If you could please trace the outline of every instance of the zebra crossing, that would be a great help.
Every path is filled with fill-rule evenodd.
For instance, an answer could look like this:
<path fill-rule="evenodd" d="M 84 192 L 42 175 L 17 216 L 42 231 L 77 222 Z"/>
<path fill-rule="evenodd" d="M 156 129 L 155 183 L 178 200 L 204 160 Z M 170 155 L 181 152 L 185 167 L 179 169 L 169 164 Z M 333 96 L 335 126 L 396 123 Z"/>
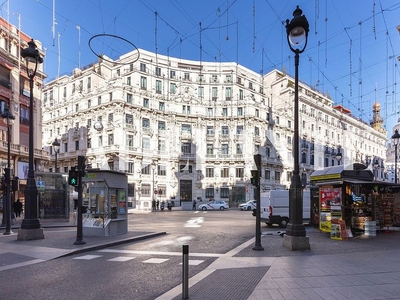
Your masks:
<path fill-rule="evenodd" d="M 160 258 L 161 255 L 166 256 L 174 257 L 175 256 L 180 256 L 183 254 L 180 252 L 173 252 L 151 251 L 139 251 L 131 250 L 104 249 L 96 252 L 99 254 L 89 254 L 73 257 L 74 260 L 87 260 L 104 259 L 110 262 L 124 262 L 132 260 L 137 259 L 141 256 L 155 256 L 140 262 L 147 264 L 161 264 L 167 262 L 172 258 Z M 216 258 L 221 256 L 221 254 L 213 253 L 191 253 L 190 256 L 193 257 L 214 257 Z M 199 265 L 205 261 L 201 259 L 189 259 L 188 261 L 189 265 L 195 266 Z M 116 254 L 117 256 L 110 258 L 109 254 Z M 123 256 L 117 255 L 119 254 L 126 254 Z"/>

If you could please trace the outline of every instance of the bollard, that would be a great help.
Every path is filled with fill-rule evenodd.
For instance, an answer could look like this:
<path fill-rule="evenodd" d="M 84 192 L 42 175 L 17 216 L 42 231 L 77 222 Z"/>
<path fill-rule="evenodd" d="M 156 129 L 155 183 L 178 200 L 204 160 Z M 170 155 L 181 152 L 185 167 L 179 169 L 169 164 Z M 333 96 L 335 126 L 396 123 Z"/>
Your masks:
<path fill-rule="evenodd" d="M 189 245 L 183 245 L 183 254 L 182 273 L 182 299 L 189 299 L 189 288 L 188 284 L 189 272 Z"/>

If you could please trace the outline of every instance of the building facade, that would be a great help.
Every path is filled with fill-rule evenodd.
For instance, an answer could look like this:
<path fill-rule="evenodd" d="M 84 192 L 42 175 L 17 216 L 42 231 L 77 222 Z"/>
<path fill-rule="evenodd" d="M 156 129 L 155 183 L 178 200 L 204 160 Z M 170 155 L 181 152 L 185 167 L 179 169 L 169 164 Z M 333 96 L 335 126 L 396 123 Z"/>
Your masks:
<path fill-rule="evenodd" d="M 116 170 L 127 173 L 129 186 L 128 199 L 132 205 L 140 209 L 151 209 L 151 200 L 173 200 L 176 206 L 193 201 L 226 200 L 233 206 L 253 198 L 254 190 L 250 183 L 251 170 L 255 169 L 254 154 L 262 154 L 262 177 L 260 182 L 262 191 L 289 188 L 293 166 L 292 142 L 293 130 L 294 79 L 283 72 L 274 70 L 267 74 L 261 75 L 236 63 L 192 61 L 156 54 L 141 49 L 121 56 L 117 61 L 102 56 L 97 62 L 47 83 L 43 90 L 43 145 L 51 154 L 51 159 L 44 168 L 51 171 L 55 168 L 55 155 L 51 145 L 56 139 L 61 143 L 57 159 L 58 169 L 64 173 L 77 164 L 77 155 L 87 156 L 87 165 L 92 168 Z M 384 180 L 384 163 L 386 152 L 386 134 L 353 116 L 350 111 L 334 102 L 331 98 L 300 83 L 300 98 L 301 176 L 305 188 L 309 183 L 309 176 L 315 169 L 338 164 L 364 161 L 369 164 L 378 160 L 379 165 L 376 169 L 376 178 Z"/>
<path fill-rule="evenodd" d="M 24 203 L 24 191 L 26 183 L 28 164 L 29 125 L 30 93 L 29 78 L 26 71 L 24 59 L 20 55 L 21 49 L 27 48 L 31 38 L 1 17 L 0 20 L 0 105 L 1 113 L 3 113 L 5 108 L 9 108 L 15 119 L 10 127 L 10 140 L 8 140 L 8 136 L 7 119 L 0 118 L 0 165 L 2 177 L 4 174 L 4 170 L 7 166 L 8 152 L 8 143 L 10 142 L 10 158 L 11 176 L 17 176 L 19 179 L 19 191 L 15 192 L 14 199 L 19 198 Z M 34 118 L 33 123 L 35 129 L 34 144 L 34 159 L 35 169 L 39 170 L 44 167 L 44 161 L 49 161 L 49 153 L 42 149 L 42 110 L 41 97 L 42 83 L 46 76 L 43 72 L 42 65 L 38 65 L 37 73 L 34 79 L 33 97 L 35 105 L 33 109 Z M 42 57 L 44 57 L 39 40 L 35 42 Z"/>

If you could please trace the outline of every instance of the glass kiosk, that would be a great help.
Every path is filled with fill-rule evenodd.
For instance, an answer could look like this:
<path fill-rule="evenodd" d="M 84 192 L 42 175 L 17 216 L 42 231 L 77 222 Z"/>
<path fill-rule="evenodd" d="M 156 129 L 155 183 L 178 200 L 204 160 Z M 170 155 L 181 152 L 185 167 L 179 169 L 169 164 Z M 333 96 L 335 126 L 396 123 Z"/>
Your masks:
<path fill-rule="evenodd" d="M 82 179 L 84 188 L 83 199 L 83 206 L 86 211 L 83 215 L 83 236 L 104 236 L 124 234 L 127 233 L 128 226 L 127 199 L 127 187 L 128 189 L 127 177 L 125 173 L 107 170 L 89 169 L 84 179 Z"/>

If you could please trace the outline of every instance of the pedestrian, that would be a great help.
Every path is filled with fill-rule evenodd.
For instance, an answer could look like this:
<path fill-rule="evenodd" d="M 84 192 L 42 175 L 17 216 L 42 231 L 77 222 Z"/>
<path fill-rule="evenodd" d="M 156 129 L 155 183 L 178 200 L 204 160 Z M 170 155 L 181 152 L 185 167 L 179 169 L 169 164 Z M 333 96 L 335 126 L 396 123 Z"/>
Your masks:
<path fill-rule="evenodd" d="M 159 210 L 159 206 L 160 202 L 158 199 L 156 202 L 156 209 Z"/>
<path fill-rule="evenodd" d="M 196 210 L 196 200 L 193 200 L 193 210 Z"/>
<path fill-rule="evenodd" d="M 22 208 L 22 204 L 18 198 L 16 202 L 14 202 L 13 206 L 14 212 L 16 217 L 20 217 L 21 216 Z"/>
<path fill-rule="evenodd" d="M 152 210 L 155 211 L 156 209 L 156 202 L 153 198 L 152 203 Z"/>

